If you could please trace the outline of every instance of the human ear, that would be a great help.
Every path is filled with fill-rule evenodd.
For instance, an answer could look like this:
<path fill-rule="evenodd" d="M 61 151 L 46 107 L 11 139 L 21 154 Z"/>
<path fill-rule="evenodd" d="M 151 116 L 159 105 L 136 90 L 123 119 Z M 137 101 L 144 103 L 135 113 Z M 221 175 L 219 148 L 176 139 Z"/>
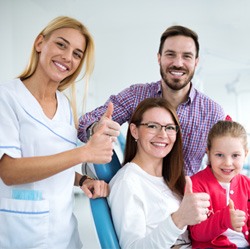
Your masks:
<path fill-rule="evenodd" d="M 247 157 L 249 150 L 247 148 L 245 151 L 245 159 Z"/>
<path fill-rule="evenodd" d="M 210 161 L 210 152 L 208 148 L 206 148 L 207 160 L 207 164 L 208 164 L 212 163 Z"/>
<path fill-rule="evenodd" d="M 196 58 L 195 61 L 195 66 L 196 68 L 199 62 L 199 58 Z"/>
<path fill-rule="evenodd" d="M 42 35 L 40 35 L 36 38 L 35 43 L 35 48 L 38 53 L 41 52 L 42 46 L 42 44 L 44 40 L 44 36 Z"/>
<path fill-rule="evenodd" d="M 160 65 L 161 54 L 159 53 L 157 53 L 158 64 Z"/>
<path fill-rule="evenodd" d="M 131 134 L 137 141 L 138 138 L 138 129 L 136 125 L 132 123 L 131 123 L 129 127 Z"/>

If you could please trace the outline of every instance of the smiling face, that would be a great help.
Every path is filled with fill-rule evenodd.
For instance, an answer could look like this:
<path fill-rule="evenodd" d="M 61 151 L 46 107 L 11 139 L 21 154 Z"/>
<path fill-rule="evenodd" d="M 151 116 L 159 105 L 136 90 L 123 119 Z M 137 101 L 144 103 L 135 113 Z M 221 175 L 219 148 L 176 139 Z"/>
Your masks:
<path fill-rule="evenodd" d="M 198 63 L 198 58 L 196 58 L 196 47 L 193 39 L 192 38 L 180 35 L 169 37 L 165 40 L 162 50 L 162 54 L 158 54 L 158 62 L 160 66 L 160 71 L 162 78 L 163 82 L 171 89 L 175 90 L 179 90 L 187 86 L 190 82 L 193 77 L 197 63 Z"/>
<path fill-rule="evenodd" d="M 137 146 L 138 150 L 137 152 L 140 156 L 142 158 L 148 162 L 155 159 L 163 159 L 171 150 L 175 142 L 176 138 L 176 134 L 168 135 L 163 127 L 159 132 L 152 131 L 152 128 L 146 127 L 148 126 L 142 125 L 137 126 L 131 122 L 130 126 L 130 130 L 132 135 L 137 141 Z M 141 123 L 157 123 L 165 126 L 170 124 L 175 125 L 175 123 L 170 113 L 166 109 L 158 107 L 153 107 L 155 108 L 148 109 L 143 115 Z"/>
<path fill-rule="evenodd" d="M 222 136 L 214 138 L 212 142 L 210 151 L 207 151 L 208 156 L 214 175 L 219 182 L 228 183 L 232 180 L 232 178 L 241 172 L 247 153 L 244 148 L 244 144 L 241 138 L 228 136 Z"/>
<path fill-rule="evenodd" d="M 71 75 L 75 72 L 79 65 L 83 57 L 86 45 L 86 41 L 83 35 L 77 30 L 70 28 L 63 28 L 54 31 L 49 38 L 39 36 L 36 42 L 36 49 L 39 54 L 39 61 L 37 69 L 41 75 L 43 75 L 51 81 L 60 82 L 67 77 Z"/>

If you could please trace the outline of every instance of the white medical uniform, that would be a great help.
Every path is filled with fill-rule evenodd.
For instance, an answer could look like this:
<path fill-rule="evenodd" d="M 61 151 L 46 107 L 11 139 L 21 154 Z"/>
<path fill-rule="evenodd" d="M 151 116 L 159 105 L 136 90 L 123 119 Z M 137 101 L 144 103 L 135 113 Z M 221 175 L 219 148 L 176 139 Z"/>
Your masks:
<path fill-rule="evenodd" d="M 6 186 L 0 178 L 0 249 L 78 249 L 82 247 L 77 227 L 77 222 L 73 212 L 73 189 L 75 174 L 74 167 L 64 171 L 46 179 L 32 183 L 12 186 Z M 58 103 L 57 111 L 53 119 L 49 119 L 44 113 L 38 102 L 19 79 L 16 79 L 0 86 L 0 159 L 5 154 L 14 158 L 38 156 L 46 156 L 72 149 L 76 147 L 76 143 L 77 137 L 72 116 L 71 108 L 68 99 L 62 94 L 58 90 L 56 94 Z M 13 197 L 13 190 L 17 190 L 21 193 L 26 191 L 42 193 L 39 200 L 27 198 L 25 199 Z"/>

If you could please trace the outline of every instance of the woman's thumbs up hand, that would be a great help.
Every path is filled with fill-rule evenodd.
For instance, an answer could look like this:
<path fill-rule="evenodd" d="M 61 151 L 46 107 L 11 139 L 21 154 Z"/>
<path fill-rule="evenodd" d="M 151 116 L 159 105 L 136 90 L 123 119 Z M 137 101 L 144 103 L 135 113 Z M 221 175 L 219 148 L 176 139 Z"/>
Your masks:
<path fill-rule="evenodd" d="M 206 193 L 193 193 L 192 184 L 191 178 L 188 176 L 186 176 L 186 184 L 185 189 L 184 196 L 181 203 L 179 208 L 176 212 L 172 214 L 172 218 L 177 227 L 181 229 L 188 225 L 194 225 L 199 223 L 207 219 L 208 207 L 210 206 L 209 195 Z"/>

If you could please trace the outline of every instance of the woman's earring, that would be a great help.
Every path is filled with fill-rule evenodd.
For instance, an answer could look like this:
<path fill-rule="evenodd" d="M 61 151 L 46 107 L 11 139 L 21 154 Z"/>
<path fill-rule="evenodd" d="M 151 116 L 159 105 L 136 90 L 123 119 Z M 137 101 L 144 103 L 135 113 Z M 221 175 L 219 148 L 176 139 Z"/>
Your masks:
<path fill-rule="evenodd" d="M 135 139 L 136 144 L 138 140 L 139 139 Z"/>

